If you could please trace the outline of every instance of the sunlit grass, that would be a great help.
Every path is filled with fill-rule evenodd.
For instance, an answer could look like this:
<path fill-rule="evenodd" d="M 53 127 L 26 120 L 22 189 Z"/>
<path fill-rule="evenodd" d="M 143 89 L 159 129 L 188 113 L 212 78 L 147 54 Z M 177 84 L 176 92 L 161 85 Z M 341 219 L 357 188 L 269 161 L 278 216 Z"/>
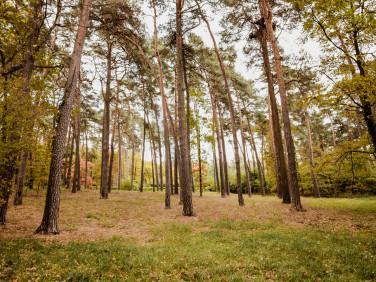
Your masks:
<path fill-rule="evenodd" d="M 344 210 L 357 212 L 364 213 L 362 212 L 371 213 L 376 213 L 376 197 L 366 197 L 364 198 L 322 198 L 318 199 L 310 198 L 304 198 L 302 203 L 307 203 L 309 206 L 314 207 L 334 209 Z"/>

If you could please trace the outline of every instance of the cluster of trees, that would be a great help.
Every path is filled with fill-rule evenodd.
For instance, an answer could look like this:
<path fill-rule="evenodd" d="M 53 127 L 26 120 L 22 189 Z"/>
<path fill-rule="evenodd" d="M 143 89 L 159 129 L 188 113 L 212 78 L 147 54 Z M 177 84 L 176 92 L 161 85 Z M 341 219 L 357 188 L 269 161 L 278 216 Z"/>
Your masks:
<path fill-rule="evenodd" d="M 57 234 L 61 186 L 75 193 L 82 188 L 100 187 L 100 198 L 107 199 L 115 182 L 118 188 L 143 191 L 145 183 L 165 193 L 165 208 L 170 208 L 170 195 L 179 194 L 184 216 L 194 216 L 192 193 L 199 189 L 201 196 L 205 187 L 219 192 L 223 198 L 236 191 L 240 207 L 244 205 L 243 193 L 275 193 L 295 211 L 304 211 L 299 195 L 334 196 L 344 193 L 375 193 L 376 176 L 375 171 L 376 126 L 374 114 L 376 63 L 375 57 L 376 5 L 373 1 L 272 0 L 185 0 L 168 1 L 92 0 L 73 1 L 11 0 L 0 2 L 0 155 L 0 223 L 5 225 L 8 203 L 13 190 L 15 205 L 21 205 L 24 188 L 47 187 L 45 210 L 38 232 Z M 321 61 L 317 62 L 296 47 L 295 55 L 288 54 L 278 43 L 279 36 L 286 28 L 304 34 L 305 40 L 316 40 L 321 46 Z M 243 47 L 247 67 L 260 76 L 256 83 L 236 71 L 239 46 Z M 223 29 L 219 36 L 211 29 L 219 23 Z M 206 42 L 197 34 L 204 31 L 209 34 Z M 145 161 L 146 148 L 150 150 L 150 162 Z M 213 21 L 213 15 L 222 18 Z M 228 161 L 233 154 L 234 162 Z"/>

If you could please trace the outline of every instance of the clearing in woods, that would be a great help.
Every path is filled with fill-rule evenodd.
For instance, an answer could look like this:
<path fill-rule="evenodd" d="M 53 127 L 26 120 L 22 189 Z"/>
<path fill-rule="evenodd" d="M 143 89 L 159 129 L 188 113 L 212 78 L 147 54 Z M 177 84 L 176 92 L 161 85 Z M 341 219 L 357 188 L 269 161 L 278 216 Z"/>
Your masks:
<path fill-rule="evenodd" d="M 376 243 L 376 198 L 338 199 L 324 199 L 302 198 L 303 204 L 307 212 L 291 212 L 288 205 L 282 205 L 279 199 L 271 196 L 263 197 L 256 195 L 251 198 L 246 197 L 246 207 L 239 207 L 235 194 L 225 199 L 214 193 L 205 193 L 203 197 L 194 194 L 195 217 L 185 217 L 181 216 L 182 206 L 178 205 L 179 195 L 172 196 L 172 210 L 164 210 L 164 193 L 112 191 L 109 200 L 101 200 L 97 191 L 82 191 L 76 194 L 62 191 L 59 226 L 62 234 L 55 236 L 33 235 L 41 220 L 45 199 L 44 195 L 36 196 L 33 191 L 28 191 L 22 206 L 10 207 L 7 226 L 0 228 L 0 279 L 19 280 L 33 280 L 38 278 L 46 280 L 90 280 L 107 279 L 156 280 L 228 280 L 269 279 L 276 280 L 317 279 L 366 280 L 376 279 L 375 271 Z"/>

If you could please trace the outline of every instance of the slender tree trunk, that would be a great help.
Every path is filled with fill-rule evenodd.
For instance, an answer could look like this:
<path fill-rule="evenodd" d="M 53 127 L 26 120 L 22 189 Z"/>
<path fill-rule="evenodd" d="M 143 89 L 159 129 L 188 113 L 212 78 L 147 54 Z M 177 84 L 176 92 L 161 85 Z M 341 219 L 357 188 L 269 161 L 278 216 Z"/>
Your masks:
<path fill-rule="evenodd" d="M 88 177 L 88 143 L 87 132 L 87 128 L 85 128 L 85 140 L 86 146 L 85 151 L 86 149 L 85 156 L 85 185 L 85 189 L 87 189 Z"/>
<path fill-rule="evenodd" d="M 215 165 L 214 170 L 216 184 L 216 188 L 215 191 L 219 191 L 220 190 L 219 179 L 218 169 L 217 162 L 216 152 L 215 145 L 213 145 L 213 151 L 214 167 Z"/>
<path fill-rule="evenodd" d="M 171 187 L 172 189 L 171 182 L 171 175 L 172 177 L 170 157 L 171 158 L 169 135 L 168 118 L 168 112 L 167 114 L 168 108 L 167 101 L 165 96 L 164 87 L 162 64 L 160 58 L 158 43 L 158 38 L 157 25 L 156 21 L 157 17 L 156 8 L 154 0 L 152 0 L 153 7 L 154 13 L 154 41 L 155 53 L 157 58 L 159 77 L 159 81 L 155 72 L 153 70 L 155 78 L 158 82 L 158 85 L 160 90 L 162 101 L 163 121 L 164 129 L 165 151 L 165 171 L 166 179 L 165 202 L 165 209 L 171 209 L 170 201 Z"/>
<path fill-rule="evenodd" d="M 237 89 L 235 87 L 235 90 L 237 101 L 239 116 L 239 122 L 240 126 L 242 143 L 243 147 L 243 154 L 244 168 L 246 173 L 247 189 L 249 198 L 250 197 L 252 196 L 250 178 L 250 171 L 248 167 L 246 156 L 246 145 L 245 141 L 243 125 L 242 116 L 241 110 L 240 101 Z"/>
<path fill-rule="evenodd" d="M 200 196 L 202 197 L 203 190 L 202 183 L 202 165 L 201 154 L 200 131 L 199 119 L 197 105 L 195 107 L 196 122 L 196 126 L 197 144 L 198 155 L 199 169 L 199 178 Z"/>
<path fill-rule="evenodd" d="M 72 140 L 71 144 L 69 160 L 68 168 L 67 183 L 67 189 L 69 190 L 71 186 L 72 170 L 73 159 L 74 151 L 74 142 L 76 137 L 75 136 L 75 131 L 74 124 L 72 128 L 73 132 Z"/>
<path fill-rule="evenodd" d="M 52 149 L 52 154 L 46 200 L 43 218 L 41 224 L 36 231 L 36 233 L 46 233 L 59 234 L 58 221 L 60 201 L 60 194 L 62 163 L 70 115 L 72 107 L 75 88 L 79 73 L 81 58 L 87 26 L 90 14 L 91 0 L 84 0 L 82 9 L 75 43 L 69 69 L 67 81 L 62 104 L 60 106 L 59 114 L 57 120 L 56 135 L 53 140 Z"/>
<path fill-rule="evenodd" d="M 109 176 L 108 180 L 109 180 L 108 186 L 109 188 L 109 192 L 111 192 L 112 184 L 112 173 L 113 169 L 114 151 L 114 140 L 116 133 L 116 129 L 119 117 L 119 102 L 120 86 L 121 82 L 124 77 L 126 73 L 126 69 L 122 78 L 118 79 L 117 72 L 117 67 L 115 63 L 115 76 L 117 85 L 116 92 L 116 97 L 115 114 L 113 126 L 111 141 L 111 147 L 110 145 L 111 151 L 110 161 L 109 172 Z"/>
<path fill-rule="evenodd" d="M 27 151 L 24 151 L 21 156 L 21 160 L 19 170 L 17 176 L 18 180 L 17 181 L 16 191 L 14 200 L 14 204 L 15 206 L 22 205 L 23 195 L 23 191 L 25 176 L 26 172 L 27 162 L 29 153 L 28 149 Z"/>
<path fill-rule="evenodd" d="M 134 174 L 134 170 L 135 164 L 134 166 L 135 154 L 135 145 L 134 130 L 135 126 L 134 121 L 134 108 L 132 108 L 132 152 L 131 169 L 131 191 L 133 191 Z"/>
<path fill-rule="evenodd" d="M 103 127 L 102 132 L 102 148 L 101 171 L 101 189 L 100 187 L 101 198 L 108 199 L 108 194 L 110 189 L 109 184 L 109 152 L 110 118 L 110 112 L 111 90 L 111 70 L 112 48 L 112 44 L 108 30 L 106 36 L 107 49 L 107 53 L 106 57 L 107 61 L 106 89 L 104 97 Z"/>
<path fill-rule="evenodd" d="M 118 182 L 117 180 L 118 188 L 119 192 L 121 189 L 121 182 L 122 170 L 121 164 L 122 156 L 121 152 L 122 148 L 122 142 L 121 131 L 120 122 L 118 122 Z"/>
<path fill-rule="evenodd" d="M 262 169 L 261 163 L 258 157 L 257 149 L 255 143 L 252 129 L 249 118 L 247 115 L 247 119 L 249 131 L 251 138 L 251 146 L 253 147 L 253 151 L 255 152 L 257 166 L 258 170 L 258 174 L 260 183 L 261 193 L 264 197 L 265 193 L 264 182 L 263 180 Z M 243 100 L 243 105 L 245 108 L 244 102 Z"/>
<path fill-rule="evenodd" d="M 227 195 L 230 195 L 229 181 L 228 172 L 228 167 L 226 150 L 225 145 L 224 135 L 223 124 L 222 113 L 220 108 L 218 95 L 216 95 L 218 112 L 219 112 L 219 116 L 221 135 L 222 148 L 223 156 L 223 164 L 225 180 L 225 188 Z"/>
<path fill-rule="evenodd" d="M 320 196 L 319 188 L 316 175 L 314 171 L 314 161 L 312 145 L 312 141 L 310 125 L 310 121 L 307 111 L 305 114 L 305 118 L 307 130 L 307 141 L 308 145 L 310 162 L 311 176 L 313 184 L 314 190 L 314 197 L 319 198 Z"/>
<path fill-rule="evenodd" d="M 155 179 L 157 184 L 157 188 L 158 190 L 159 183 L 158 168 L 156 155 L 155 144 L 151 127 L 151 124 L 150 124 L 148 112 L 147 113 L 147 119 L 149 126 L 149 133 L 151 149 L 151 153 L 152 159 L 154 159 L 153 166 L 152 170 L 155 170 Z M 154 190 L 154 185 L 153 186 L 153 192 Z M 153 173 L 153 178 L 154 176 L 154 171 Z M 154 183 L 154 181 L 152 182 Z"/>
<path fill-rule="evenodd" d="M 163 177 L 162 160 L 162 154 L 161 147 L 162 149 L 161 142 L 161 138 L 159 124 L 158 120 L 158 116 L 156 111 L 155 109 L 155 114 L 156 122 L 158 137 L 158 142 L 159 158 L 160 162 L 159 169 L 160 176 L 159 174 L 160 184 L 160 191 L 163 191 Z M 173 192 L 171 188 L 171 195 L 172 193 L 173 195 L 172 191 Z"/>
<path fill-rule="evenodd" d="M 189 177 L 191 180 L 192 190 L 193 194 L 195 192 L 195 188 L 192 173 L 191 149 L 190 134 L 191 128 L 190 123 L 191 119 L 190 98 L 189 87 L 187 73 L 186 60 L 184 51 L 184 47 L 183 49 L 183 68 L 184 82 L 186 94 L 187 112 L 187 139 L 189 163 L 189 169 L 188 174 L 189 172 Z"/>
<path fill-rule="evenodd" d="M 271 70 L 267 45 L 266 31 L 264 25 L 260 29 L 260 40 L 259 40 L 263 58 L 265 74 L 267 79 L 268 89 L 268 93 L 270 106 L 271 118 L 270 131 L 272 135 L 273 140 L 275 147 L 275 159 L 276 173 L 277 185 L 279 183 L 282 194 L 283 203 L 287 204 L 291 203 L 290 193 L 288 179 L 288 174 L 285 159 L 282 139 L 282 135 L 279 120 L 278 109 L 275 96 L 273 80 Z"/>
<path fill-rule="evenodd" d="M 221 70 L 225 85 L 227 93 L 230 113 L 231 122 L 231 126 L 233 137 L 233 143 L 234 147 L 236 172 L 237 184 L 237 190 L 239 206 L 244 206 L 244 201 L 242 193 L 241 181 L 240 160 L 236 129 L 234 110 L 231 94 L 225 70 L 222 59 L 219 52 L 215 39 L 210 27 L 209 23 L 204 15 L 201 10 L 198 0 L 195 0 L 196 4 L 198 8 L 202 18 L 206 24 L 211 37 L 213 42 L 214 48 Z"/>
<path fill-rule="evenodd" d="M 184 80 L 183 51 L 182 28 L 182 13 L 184 2 L 183 0 L 176 0 L 176 42 L 177 64 L 177 84 L 178 104 L 179 138 L 180 167 L 179 171 L 180 185 L 183 202 L 183 216 L 193 216 L 194 214 L 192 199 L 191 180 L 189 169 L 189 155 L 187 140 L 188 142 L 186 124 L 185 103 L 183 87 Z"/>
<path fill-rule="evenodd" d="M 209 80 L 205 72 L 204 71 L 204 76 L 208 86 L 211 102 L 213 114 L 214 123 L 217 140 L 218 151 L 219 157 L 220 177 L 221 183 L 220 189 L 221 193 L 221 196 L 224 197 L 226 196 L 226 187 L 224 179 L 225 179 L 224 172 L 223 159 L 222 161 L 223 156 L 222 147 L 224 144 L 222 146 L 221 142 L 221 138 L 219 130 L 218 116 L 217 112 L 216 101 L 213 96 L 215 94 L 213 94 Z"/>
<path fill-rule="evenodd" d="M 145 147 L 146 133 L 145 116 L 145 104 L 144 106 L 144 111 L 143 128 L 143 144 L 142 149 L 141 172 L 140 188 L 139 189 L 140 192 L 143 192 L 144 180 L 144 159 Z"/>
<path fill-rule="evenodd" d="M 79 85 L 77 90 L 76 93 L 76 114 L 74 118 L 75 126 L 74 125 L 75 133 L 76 148 L 75 151 L 75 165 L 73 181 L 72 193 L 76 193 L 77 190 L 80 190 L 80 147 L 79 149 L 80 141 L 80 111 L 79 113 L 81 106 L 81 95 L 80 91 L 81 85 L 81 81 L 79 81 Z"/>
<path fill-rule="evenodd" d="M 283 124 L 284 128 L 284 134 L 288 156 L 288 166 L 290 187 L 291 201 L 291 208 L 297 211 L 304 211 L 300 199 L 300 193 L 299 189 L 297 172 L 295 154 L 295 148 L 292 135 L 289 114 L 289 108 L 287 99 L 280 54 L 279 53 L 279 49 L 274 34 L 272 20 L 272 11 L 268 0 L 262 0 L 263 5 L 261 5 L 263 9 L 263 13 L 265 21 L 267 32 L 273 51 L 276 71 L 281 101 L 282 111 Z"/>
<path fill-rule="evenodd" d="M 68 137 L 68 139 L 66 147 L 65 159 L 64 164 L 64 169 L 63 182 L 63 186 L 66 186 L 67 182 L 67 169 L 68 161 L 69 151 L 69 147 L 71 136 L 71 121 L 69 124 Z"/>

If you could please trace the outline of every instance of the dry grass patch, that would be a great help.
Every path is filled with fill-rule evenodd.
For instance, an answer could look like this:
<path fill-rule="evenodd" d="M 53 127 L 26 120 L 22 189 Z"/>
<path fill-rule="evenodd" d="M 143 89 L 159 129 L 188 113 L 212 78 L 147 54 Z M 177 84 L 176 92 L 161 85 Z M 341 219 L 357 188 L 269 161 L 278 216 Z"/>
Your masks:
<path fill-rule="evenodd" d="M 334 230 L 343 229 L 353 230 L 366 229 L 375 229 L 375 213 L 355 213 L 350 210 L 331 208 L 309 207 L 320 204 L 321 199 L 303 199 L 303 204 L 308 211 L 303 213 L 289 211 L 289 205 L 282 205 L 279 199 L 271 196 L 263 197 L 256 195 L 251 198 L 245 197 L 246 207 L 238 207 L 236 194 L 223 199 L 217 193 L 207 193 L 202 197 L 194 195 L 194 207 L 197 215 L 193 217 L 185 217 L 181 215 L 182 208 L 179 204 L 179 195 L 172 196 L 171 210 L 164 210 L 164 194 L 160 192 L 135 192 L 113 191 L 107 200 L 100 199 L 97 191 L 86 190 L 73 194 L 68 191 L 62 191 L 60 214 L 60 225 L 61 235 L 55 236 L 34 235 L 34 232 L 41 220 L 44 206 L 44 195 L 37 196 L 33 191 L 29 191 L 22 206 L 10 206 L 8 213 L 8 222 L 6 227 L 2 227 L 0 238 L 4 239 L 27 238 L 37 238 L 44 241 L 93 241 L 103 238 L 109 238 L 115 236 L 122 236 L 141 245 L 156 241 L 153 237 L 153 231 L 156 226 L 168 222 L 174 222 L 186 224 L 192 224 L 195 229 L 202 230 L 206 228 L 204 222 L 224 219 L 263 222 L 274 221 L 282 224 L 301 227 L 308 226 Z"/>

